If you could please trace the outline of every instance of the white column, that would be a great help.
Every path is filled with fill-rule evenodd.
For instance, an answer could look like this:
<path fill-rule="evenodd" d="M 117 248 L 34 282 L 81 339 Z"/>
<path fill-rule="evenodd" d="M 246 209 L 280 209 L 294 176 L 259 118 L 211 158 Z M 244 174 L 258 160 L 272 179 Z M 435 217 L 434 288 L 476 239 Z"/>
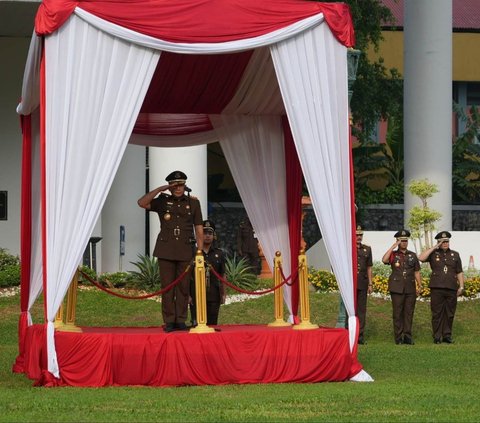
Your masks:
<path fill-rule="evenodd" d="M 430 207 L 442 213 L 442 218 L 438 225 L 438 230 L 450 230 L 452 223 L 452 54 L 452 0 L 405 0 L 404 43 L 404 120 L 405 180 L 406 184 L 415 179 L 427 179 L 438 186 L 439 192 L 428 201 Z M 419 200 L 411 196 L 405 188 L 405 223 L 408 219 L 408 211 L 415 205 L 420 205 Z"/>
<path fill-rule="evenodd" d="M 201 203 L 202 215 L 205 220 L 208 216 L 207 201 L 207 145 L 200 146 L 188 147 L 168 148 L 150 147 L 149 152 L 149 160 L 150 190 L 162 185 L 166 184 L 165 177 L 173 171 L 178 170 L 183 171 L 187 176 L 187 186 L 192 189 L 191 195 L 197 197 Z M 155 246 L 156 239 L 160 229 L 159 219 L 156 213 L 150 213 L 150 252 L 152 253 Z"/>
<path fill-rule="evenodd" d="M 97 246 L 97 261 L 101 256 L 101 272 L 111 272 L 137 270 L 130 262 L 138 262 L 138 254 L 145 254 L 145 211 L 138 206 L 137 201 L 145 192 L 145 166 L 146 162 L 145 147 L 134 145 L 128 145 L 103 208 L 101 218 L 101 241 Z M 125 227 L 125 255 L 120 257 L 120 225 Z M 94 231 L 94 236 L 100 232 Z"/>

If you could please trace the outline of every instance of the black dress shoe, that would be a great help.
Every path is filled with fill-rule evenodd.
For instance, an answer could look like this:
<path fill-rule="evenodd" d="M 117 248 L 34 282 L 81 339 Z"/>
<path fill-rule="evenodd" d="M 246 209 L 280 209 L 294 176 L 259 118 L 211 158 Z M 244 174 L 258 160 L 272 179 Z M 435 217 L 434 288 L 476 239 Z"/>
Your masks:
<path fill-rule="evenodd" d="M 403 339 L 396 339 L 395 342 L 395 344 L 399 345 L 404 343 Z"/>
<path fill-rule="evenodd" d="M 187 330 L 188 328 L 185 323 L 181 322 L 183 323 L 179 323 L 175 324 L 175 329 L 178 330 Z"/>
<path fill-rule="evenodd" d="M 165 327 L 164 328 L 164 332 L 168 332 L 167 333 L 171 332 L 175 330 L 175 324 L 173 323 L 166 323 Z"/>
<path fill-rule="evenodd" d="M 441 342 L 442 342 L 440 338 L 434 338 L 434 344 L 441 344 Z"/>
<path fill-rule="evenodd" d="M 442 342 L 450 344 L 453 344 L 454 343 L 454 339 L 453 341 L 452 337 L 448 336 L 446 338 L 445 336 L 442 340 Z"/>
<path fill-rule="evenodd" d="M 415 344 L 412 338 L 408 336 L 404 336 L 403 341 L 403 343 L 409 345 L 413 345 Z"/>
<path fill-rule="evenodd" d="M 357 343 L 361 345 L 365 345 L 366 343 L 363 337 L 359 337 L 358 340 L 358 342 Z"/>

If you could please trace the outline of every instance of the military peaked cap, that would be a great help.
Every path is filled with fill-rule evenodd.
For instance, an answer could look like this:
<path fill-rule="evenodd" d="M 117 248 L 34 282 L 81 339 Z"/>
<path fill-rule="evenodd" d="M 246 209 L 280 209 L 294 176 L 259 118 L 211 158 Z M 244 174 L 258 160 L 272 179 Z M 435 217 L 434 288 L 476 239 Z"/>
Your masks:
<path fill-rule="evenodd" d="M 214 223 L 209 220 L 205 220 L 203 223 L 203 225 L 204 231 L 209 230 L 213 232 L 215 232 L 215 227 Z"/>
<path fill-rule="evenodd" d="M 359 224 L 356 229 L 356 235 L 364 235 L 362 234 L 364 233 L 362 228 Z"/>
<path fill-rule="evenodd" d="M 443 232 L 439 232 L 435 237 L 436 240 L 449 240 L 451 237 L 452 236 L 450 232 L 446 231 L 441 231 Z"/>
<path fill-rule="evenodd" d="M 167 182 L 172 183 L 177 182 L 181 183 L 185 183 L 187 179 L 187 175 L 184 172 L 180 171 L 177 170 L 172 172 L 165 178 Z"/>
<path fill-rule="evenodd" d="M 405 229 L 403 229 L 395 233 L 394 237 L 400 240 L 408 240 L 410 236 L 411 235 L 409 231 Z"/>

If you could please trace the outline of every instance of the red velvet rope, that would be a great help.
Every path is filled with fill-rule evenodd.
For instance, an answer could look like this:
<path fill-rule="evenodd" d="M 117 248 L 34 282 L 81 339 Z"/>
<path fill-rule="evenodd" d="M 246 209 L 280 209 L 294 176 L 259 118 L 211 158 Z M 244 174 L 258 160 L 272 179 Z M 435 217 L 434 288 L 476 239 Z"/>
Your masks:
<path fill-rule="evenodd" d="M 222 283 L 239 292 L 244 293 L 250 295 L 263 295 L 272 292 L 281 287 L 285 284 L 289 282 L 287 281 L 292 278 L 291 277 L 290 275 L 289 278 L 283 280 L 283 282 L 279 285 L 267 290 L 259 291 L 251 291 L 245 290 L 234 285 L 225 279 L 219 274 L 218 274 L 212 266 L 209 266 L 212 272 Z"/>
<path fill-rule="evenodd" d="M 183 273 L 179 277 L 164 288 L 151 294 L 147 294 L 139 296 L 128 296 L 114 292 L 109 289 L 104 287 L 99 283 L 93 279 L 87 274 L 80 270 L 79 269 L 80 274 L 84 277 L 95 286 L 101 290 L 109 294 L 120 298 L 127 299 L 133 299 L 137 300 L 150 298 L 156 296 L 161 295 L 170 290 L 182 280 L 183 280 L 186 275 L 189 271 L 191 266 L 189 264 Z"/>
<path fill-rule="evenodd" d="M 294 275 L 294 277 L 292 273 L 287 279 L 285 276 L 283 272 L 283 268 L 281 266 L 279 267 L 282 279 L 288 286 L 292 286 L 294 284 L 298 277 L 298 268 L 297 270 Z M 288 280 L 289 280 L 292 279 L 292 282 L 289 283 Z"/>

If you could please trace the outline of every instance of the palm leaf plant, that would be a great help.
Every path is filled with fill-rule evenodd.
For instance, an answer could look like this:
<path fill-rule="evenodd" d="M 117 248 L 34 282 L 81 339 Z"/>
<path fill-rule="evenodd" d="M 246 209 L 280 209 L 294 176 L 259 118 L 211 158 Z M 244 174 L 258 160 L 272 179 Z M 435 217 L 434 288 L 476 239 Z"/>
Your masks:
<path fill-rule="evenodd" d="M 137 267 L 138 271 L 130 271 L 131 280 L 135 282 L 138 288 L 148 290 L 155 290 L 160 288 L 160 272 L 158 262 L 156 257 L 151 257 L 146 255 L 138 254 L 139 261 L 130 263 Z"/>
<path fill-rule="evenodd" d="M 227 280 L 234 285 L 242 289 L 249 290 L 253 290 L 257 289 L 258 285 L 257 277 L 254 273 L 253 270 L 245 258 L 239 258 L 236 254 L 232 254 L 234 255 L 226 258 L 225 269 L 225 276 Z"/>

